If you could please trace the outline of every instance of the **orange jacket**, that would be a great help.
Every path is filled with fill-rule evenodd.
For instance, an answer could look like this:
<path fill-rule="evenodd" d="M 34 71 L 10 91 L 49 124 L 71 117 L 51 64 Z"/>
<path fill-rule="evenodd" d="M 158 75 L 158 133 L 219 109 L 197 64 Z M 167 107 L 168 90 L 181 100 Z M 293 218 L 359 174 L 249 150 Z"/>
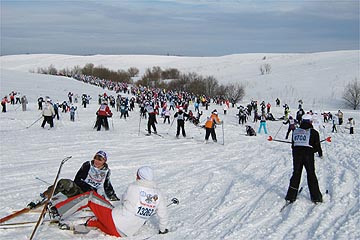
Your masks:
<path fill-rule="evenodd" d="M 205 124 L 205 128 L 214 128 L 215 124 L 221 124 L 221 120 L 219 118 L 217 114 L 212 114 L 211 116 L 207 118 L 207 120 Z"/>

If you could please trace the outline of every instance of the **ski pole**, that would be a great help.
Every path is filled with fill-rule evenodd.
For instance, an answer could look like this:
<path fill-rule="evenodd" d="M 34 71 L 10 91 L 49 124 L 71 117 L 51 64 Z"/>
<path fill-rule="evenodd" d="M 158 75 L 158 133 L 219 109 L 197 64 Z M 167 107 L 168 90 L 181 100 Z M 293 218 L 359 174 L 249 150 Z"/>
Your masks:
<path fill-rule="evenodd" d="M 267 140 L 269 141 L 273 141 L 287 143 L 291 143 L 289 144 L 293 143 L 291 141 L 287 141 L 275 139 L 272 138 L 272 136 L 269 136 Z M 332 142 L 331 137 L 327 137 L 324 139 L 320 140 L 320 143 L 325 141 L 327 142 L 331 142 L 331 140 Z"/>
<path fill-rule="evenodd" d="M 34 125 L 34 124 L 40 120 L 43 116 L 39 116 L 41 117 L 39 118 L 32 123 L 32 124 L 25 128 L 27 129 Z"/>
<path fill-rule="evenodd" d="M 14 111 L 15 111 L 16 113 L 17 109 L 20 109 L 18 108 L 22 105 L 21 104 L 17 107 L 16 107 Z"/>
<path fill-rule="evenodd" d="M 179 204 L 179 200 L 176 198 L 172 198 L 171 200 L 171 204 L 170 202 L 167 206 L 168 207 L 174 204 L 174 205 L 178 205 Z"/>
<path fill-rule="evenodd" d="M 55 189 L 55 187 L 51 188 L 51 191 L 47 199 L 45 200 L 44 205 L 44 206 L 40 215 L 35 226 L 29 239 L 31 240 L 35 238 L 35 236 L 39 230 L 39 227 L 42 223 L 44 219 L 45 214 L 49 203 L 52 199 Z M 56 186 L 58 179 L 60 175 L 63 164 L 71 158 L 73 157 L 71 156 L 64 158 L 61 162 L 56 176 L 54 180 L 53 186 Z"/>
<path fill-rule="evenodd" d="M 51 185 L 52 184 L 48 182 L 39 178 L 40 177 L 35 177 L 35 179 L 47 184 L 47 185 Z"/>
<path fill-rule="evenodd" d="M 141 111 L 140 113 L 139 125 L 138 130 L 138 135 L 140 135 L 140 131 L 141 121 L 142 116 L 141 115 Z"/>
<path fill-rule="evenodd" d="M 282 123 L 281 125 L 274 137 L 275 139 L 281 129 L 283 125 Z"/>
<path fill-rule="evenodd" d="M 224 143 L 224 123 L 222 123 L 222 135 L 223 141 L 222 145 L 224 145 L 225 141 Z"/>
<path fill-rule="evenodd" d="M 174 117 L 170 125 L 170 126 L 167 131 L 167 134 L 169 134 L 169 131 L 171 128 L 175 119 Z"/>

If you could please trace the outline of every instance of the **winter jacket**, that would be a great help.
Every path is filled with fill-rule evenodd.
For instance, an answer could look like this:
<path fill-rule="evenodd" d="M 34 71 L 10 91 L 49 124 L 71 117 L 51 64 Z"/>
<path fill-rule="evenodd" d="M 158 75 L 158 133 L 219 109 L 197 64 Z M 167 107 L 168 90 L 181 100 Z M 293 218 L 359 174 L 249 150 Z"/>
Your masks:
<path fill-rule="evenodd" d="M 178 111 L 180 112 L 176 112 L 174 115 L 174 118 L 177 118 L 178 121 L 185 121 L 185 118 L 188 118 L 189 116 L 188 114 L 182 111 Z"/>
<path fill-rule="evenodd" d="M 42 115 L 45 116 L 54 116 L 55 114 L 54 108 L 53 108 L 52 104 L 51 104 L 47 102 L 44 107 L 42 111 Z"/>
<path fill-rule="evenodd" d="M 207 118 L 207 120 L 205 124 L 205 128 L 214 128 L 216 124 L 221 124 L 221 120 L 219 118 L 217 114 L 212 114 L 211 116 Z"/>
<path fill-rule="evenodd" d="M 99 170 L 93 166 L 93 159 L 92 161 L 88 161 L 83 164 L 77 173 L 74 180 L 75 184 L 81 188 L 83 192 L 85 192 L 93 190 L 97 192 L 101 195 L 105 194 L 109 199 L 115 194 L 113 187 L 110 181 L 111 172 L 106 163 L 103 168 Z"/>
<path fill-rule="evenodd" d="M 294 119 L 289 119 L 291 118 L 287 119 L 288 120 L 282 123 L 285 124 L 289 124 L 289 129 L 291 130 L 295 130 L 297 121 Z"/>
<path fill-rule="evenodd" d="M 117 230 L 121 236 L 133 236 L 150 217 L 156 213 L 159 219 L 159 223 L 160 231 L 164 231 L 167 227 L 168 223 L 167 207 L 163 196 L 160 190 L 157 188 L 155 183 L 151 181 L 142 180 L 138 180 L 134 183 L 129 185 L 121 200 L 121 206 L 116 206 L 112 211 L 112 217 Z"/>
<path fill-rule="evenodd" d="M 108 105 L 106 104 L 101 104 L 100 108 L 98 109 L 97 114 L 99 116 L 111 117 L 112 115 L 112 113 Z"/>
<path fill-rule="evenodd" d="M 306 122 L 302 122 L 299 128 L 295 129 L 293 133 L 292 144 L 293 153 L 302 152 L 312 154 L 317 152 L 322 153 L 322 152 L 319 133 L 315 130 L 311 124 Z"/>

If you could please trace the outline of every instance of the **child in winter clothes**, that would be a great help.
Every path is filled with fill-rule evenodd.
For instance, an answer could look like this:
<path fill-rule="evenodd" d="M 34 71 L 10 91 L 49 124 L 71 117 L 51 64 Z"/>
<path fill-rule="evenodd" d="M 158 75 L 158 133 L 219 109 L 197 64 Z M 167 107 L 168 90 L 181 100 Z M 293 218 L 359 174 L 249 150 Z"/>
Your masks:
<path fill-rule="evenodd" d="M 348 124 L 350 129 L 350 134 L 354 134 L 354 128 L 355 122 L 353 118 L 349 118 L 348 120 Z"/>
<path fill-rule="evenodd" d="M 262 114 L 260 118 L 260 125 L 258 131 L 258 133 L 260 133 L 262 128 L 264 129 L 265 134 L 268 134 L 266 126 L 266 118 L 265 114 Z"/>
<path fill-rule="evenodd" d="M 217 110 L 215 108 L 212 113 L 210 117 L 208 117 L 206 122 L 205 125 L 206 134 L 205 135 L 205 142 L 207 142 L 209 138 L 209 137 L 211 133 L 212 140 L 215 142 L 217 142 L 217 139 L 215 129 L 216 124 L 220 124 L 218 125 L 224 124 L 222 123 L 224 122 L 219 119 Z"/>
<path fill-rule="evenodd" d="M 291 115 L 288 120 L 285 122 L 282 123 L 285 124 L 289 124 L 288 130 L 286 134 L 286 138 L 284 139 L 288 139 L 289 134 L 290 132 L 295 130 L 297 122 Z"/>
<path fill-rule="evenodd" d="M 167 122 L 165 121 L 168 120 L 169 125 L 170 123 L 170 114 L 171 116 L 170 110 L 166 109 L 164 112 L 164 119 L 163 123 Z"/>
<path fill-rule="evenodd" d="M 70 109 L 70 119 L 71 121 L 75 121 L 75 113 L 77 109 L 77 107 L 72 105 Z"/>
<path fill-rule="evenodd" d="M 247 125 L 246 126 L 246 136 L 256 136 L 256 132 L 255 131 L 251 126 Z"/>

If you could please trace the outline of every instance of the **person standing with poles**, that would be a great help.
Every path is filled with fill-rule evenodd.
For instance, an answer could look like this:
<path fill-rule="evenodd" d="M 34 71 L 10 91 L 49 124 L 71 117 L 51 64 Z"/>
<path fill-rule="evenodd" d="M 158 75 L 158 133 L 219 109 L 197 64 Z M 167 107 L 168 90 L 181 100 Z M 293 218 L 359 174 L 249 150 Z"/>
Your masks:
<path fill-rule="evenodd" d="M 179 111 L 174 114 L 174 119 L 177 118 L 177 129 L 176 138 L 179 138 L 181 128 L 182 132 L 183 137 L 186 137 L 186 134 L 184 126 L 185 122 L 185 117 L 189 117 L 189 115 L 183 111 L 183 107 L 181 107 L 177 110 Z"/>
<path fill-rule="evenodd" d="M 268 134 L 266 126 L 266 118 L 265 113 L 262 113 L 261 117 L 260 118 L 260 125 L 258 131 L 259 135 L 261 132 L 261 130 L 263 127 L 265 134 Z"/>
<path fill-rule="evenodd" d="M 44 118 L 43 122 L 42 122 L 41 126 L 43 129 L 45 125 L 47 122 L 50 126 L 50 128 L 52 128 L 54 127 L 53 118 L 54 114 L 55 116 L 55 112 L 52 104 L 50 99 L 47 99 L 45 105 L 42 110 L 42 115 Z"/>
<path fill-rule="evenodd" d="M 107 104 L 107 100 L 104 99 L 100 107 L 96 113 L 97 117 L 97 120 L 94 128 L 97 128 L 97 131 L 100 131 L 101 129 L 102 124 L 107 132 L 109 130 L 109 126 L 107 118 L 110 117 L 112 117 L 112 113 L 108 105 Z"/>
<path fill-rule="evenodd" d="M 153 106 L 153 104 L 151 104 L 148 102 L 146 102 L 145 107 L 145 108 L 148 113 L 149 118 L 148 119 L 147 129 L 148 131 L 148 135 L 151 135 L 151 126 L 153 129 L 153 131 L 156 135 L 157 133 L 157 132 L 156 128 L 155 123 L 157 123 L 156 117 L 156 113 L 157 113 Z"/>
<path fill-rule="evenodd" d="M 218 125 L 224 124 L 222 123 L 224 122 L 219 119 L 217 109 L 213 110 L 211 116 L 207 118 L 206 122 L 205 123 L 205 131 L 206 129 L 205 138 L 205 143 L 207 143 L 210 135 L 211 133 L 212 140 L 215 142 L 217 142 L 216 132 L 215 131 L 215 127 L 218 123 Z"/>
<path fill-rule="evenodd" d="M 295 129 L 293 133 L 292 142 L 293 168 L 293 172 L 285 199 L 289 203 L 293 203 L 296 199 L 298 194 L 299 188 L 302 172 L 303 167 L 305 167 L 307 174 L 307 180 L 309 191 L 310 191 L 311 201 L 315 203 L 315 204 L 323 202 L 322 195 L 320 191 L 317 178 L 315 173 L 314 158 L 314 153 L 319 152 L 319 153 L 319 157 L 323 157 L 320 154 L 322 152 L 319 134 L 315 129 L 313 129 L 311 120 L 312 116 L 307 114 L 302 117 L 302 121 L 299 128 Z"/>
<path fill-rule="evenodd" d="M 168 124 L 170 124 L 170 118 L 171 114 L 169 109 L 166 109 L 164 112 L 164 119 L 163 123 L 166 123 L 166 120 L 168 120 Z"/>
<path fill-rule="evenodd" d="M 2 100 L 1 102 L 2 108 L 2 112 L 6 112 L 6 103 L 10 103 L 10 102 L 7 97 L 6 95 Z"/>
<path fill-rule="evenodd" d="M 21 97 L 21 101 L 22 111 L 26 111 L 26 109 L 28 102 L 26 95 L 24 95 Z"/>
<path fill-rule="evenodd" d="M 288 120 L 282 123 L 285 124 L 283 125 L 289 124 L 288 130 L 287 131 L 285 139 L 288 139 L 289 135 L 290 132 L 295 130 L 296 128 L 297 121 L 295 119 L 294 120 L 292 116 L 289 116 Z M 276 134 L 275 137 L 273 138 L 276 138 Z"/>

